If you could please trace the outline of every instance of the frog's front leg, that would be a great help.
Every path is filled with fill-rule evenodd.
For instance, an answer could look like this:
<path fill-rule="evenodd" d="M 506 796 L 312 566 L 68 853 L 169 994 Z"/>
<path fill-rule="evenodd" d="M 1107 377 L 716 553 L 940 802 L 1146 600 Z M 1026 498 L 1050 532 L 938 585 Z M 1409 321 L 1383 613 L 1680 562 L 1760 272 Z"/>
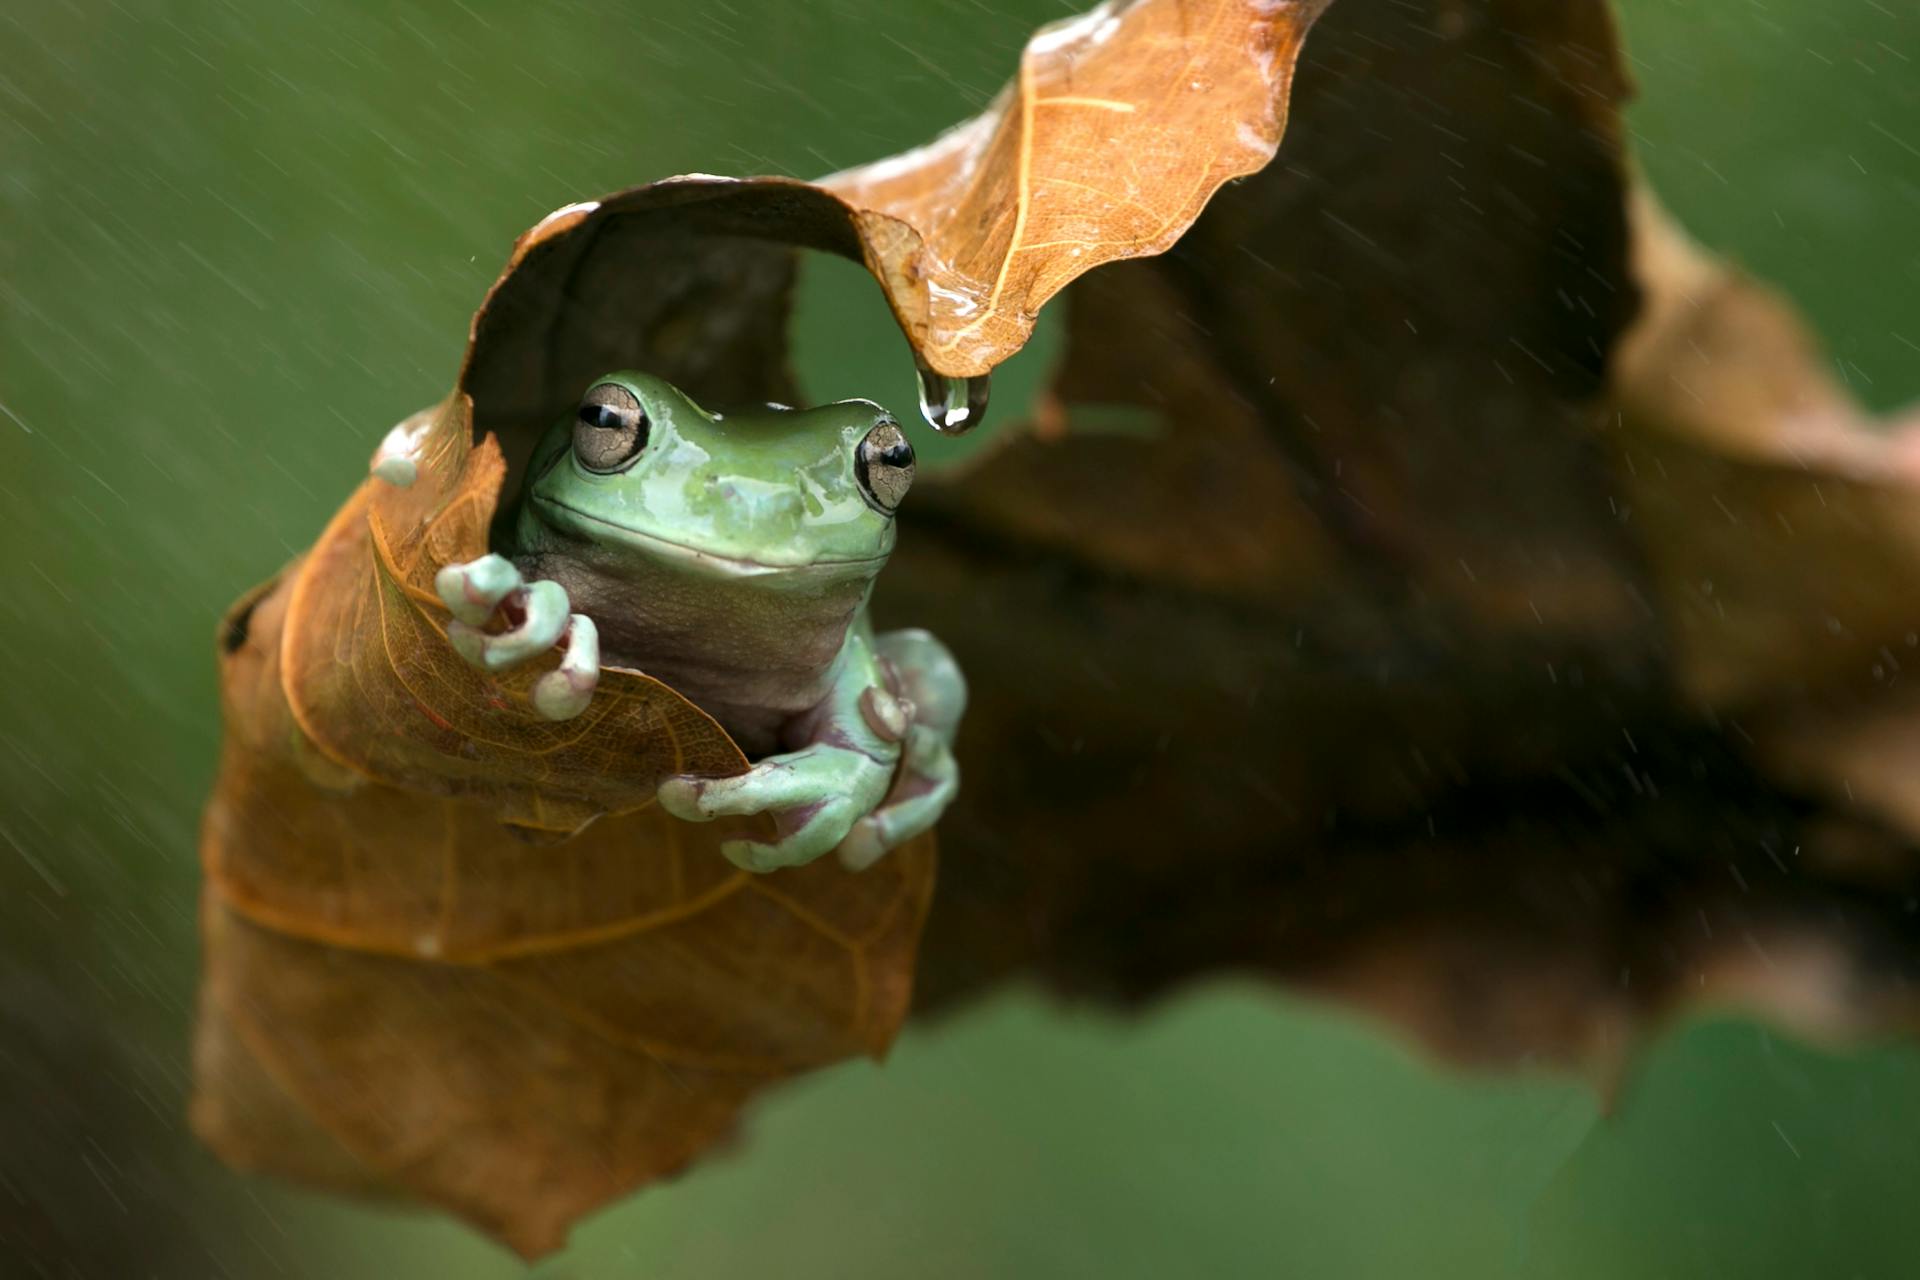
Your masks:
<path fill-rule="evenodd" d="M 891 691 L 884 654 L 885 637 L 877 644 L 864 617 L 853 628 L 837 663 L 830 695 L 800 722 L 807 746 L 760 761 L 744 775 L 716 779 L 689 777 L 671 779 L 660 788 L 659 799 L 668 812 L 689 821 L 770 813 L 780 834 L 774 842 L 732 841 L 721 846 L 724 854 L 742 868 L 761 872 L 809 862 L 838 847 L 847 865 L 859 868 L 932 825 L 951 798 L 952 786 L 914 787 L 909 794 L 895 785 L 904 752 L 910 776 L 919 777 L 916 761 L 938 770 L 945 743 L 938 731 L 918 732 L 913 703 Z"/>
<path fill-rule="evenodd" d="M 571 612 L 568 594 L 559 583 L 544 579 L 527 585 L 518 569 L 501 555 L 489 554 L 468 563 L 444 566 L 435 577 L 435 590 L 455 618 L 448 626 L 448 639 L 463 659 L 486 671 L 504 670 L 564 645 L 560 666 L 537 680 L 530 694 L 534 709 L 545 718 L 558 721 L 578 716 L 589 704 L 600 674 L 598 632 L 590 617 Z M 495 622 L 506 624 L 489 630 Z"/>

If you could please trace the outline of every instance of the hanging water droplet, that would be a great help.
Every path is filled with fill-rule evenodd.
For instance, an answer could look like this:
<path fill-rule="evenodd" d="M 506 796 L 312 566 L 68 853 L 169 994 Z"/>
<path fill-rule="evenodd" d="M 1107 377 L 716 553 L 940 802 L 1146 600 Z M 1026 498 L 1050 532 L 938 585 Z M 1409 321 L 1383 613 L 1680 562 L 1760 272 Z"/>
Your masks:
<path fill-rule="evenodd" d="M 921 414 L 925 421 L 936 430 L 946 434 L 959 435 L 976 428 L 984 418 L 990 394 L 990 375 L 983 374 L 961 379 L 952 378 L 937 372 L 916 360 Z"/>

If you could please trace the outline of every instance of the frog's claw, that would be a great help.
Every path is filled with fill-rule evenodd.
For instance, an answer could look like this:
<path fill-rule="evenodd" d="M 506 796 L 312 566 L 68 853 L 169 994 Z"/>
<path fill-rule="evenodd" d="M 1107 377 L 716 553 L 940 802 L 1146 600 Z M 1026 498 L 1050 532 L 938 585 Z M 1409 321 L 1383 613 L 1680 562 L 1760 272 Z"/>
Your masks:
<path fill-rule="evenodd" d="M 571 613 L 568 595 L 559 583 L 545 579 L 528 585 L 512 562 L 494 553 L 466 563 L 445 566 L 435 575 L 435 591 L 455 618 L 448 625 L 448 640 L 465 661 L 486 671 L 500 671 L 546 653 L 564 639 L 565 651 L 560 666 L 537 681 L 531 695 L 535 710 L 545 718 L 559 721 L 577 716 L 589 703 L 599 675 L 598 629 L 586 615 Z M 504 605 L 517 606 L 514 624 L 499 632 L 484 629 Z"/>
<path fill-rule="evenodd" d="M 959 792 L 959 769 L 945 734 L 925 724 L 915 724 L 907 733 L 901 778 L 883 805 L 854 824 L 848 835 L 838 846 L 839 861 L 850 871 L 864 870 L 890 851 L 933 828 Z"/>

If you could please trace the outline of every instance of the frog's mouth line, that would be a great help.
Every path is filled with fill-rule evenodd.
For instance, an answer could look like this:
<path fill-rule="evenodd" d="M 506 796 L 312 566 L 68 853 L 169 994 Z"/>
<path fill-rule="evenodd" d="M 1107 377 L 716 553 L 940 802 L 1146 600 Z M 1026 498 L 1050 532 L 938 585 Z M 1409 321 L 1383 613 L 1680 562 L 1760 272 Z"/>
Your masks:
<path fill-rule="evenodd" d="M 887 555 L 850 559 L 834 559 L 781 563 L 725 556 L 616 524 L 551 498 L 536 494 L 529 495 L 532 504 L 554 527 L 566 530 L 568 525 L 589 525 L 606 531 L 619 541 L 649 549 L 691 565 L 722 573 L 746 576 L 781 573 L 791 574 L 815 570 L 842 570 L 879 565 L 887 559 Z M 565 513 L 563 520 L 550 518 L 549 513 Z"/>

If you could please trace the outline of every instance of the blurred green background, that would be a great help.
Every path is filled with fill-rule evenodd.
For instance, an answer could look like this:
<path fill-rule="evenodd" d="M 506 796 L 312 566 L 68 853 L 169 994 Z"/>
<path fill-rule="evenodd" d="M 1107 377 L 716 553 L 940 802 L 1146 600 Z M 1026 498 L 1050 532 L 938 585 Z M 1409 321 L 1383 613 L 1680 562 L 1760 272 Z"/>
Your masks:
<path fill-rule="evenodd" d="M 517 232 L 560 203 L 678 170 L 815 174 L 909 146 L 986 102 L 1033 24 L 1070 8 L 1054 0 L 616 0 L 238 5 L 227 0 L 23 0 L 0 11 L 0 817 L 0 1275 L 483 1277 L 519 1275 L 515 1259 L 444 1218 L 351 1206 L 227 1173 L 190 1143 L 181 1113 L 195 949 L 195 825 L 218 743 L 210 629 L 223 605 L 305 545 L 359 477 L 384 428 L 449 385 L 472 311 Z M 1264 990 L 1225 983 L 1126 1023 L 1015 992 L 906 1037 L 885 1069 L 855 1064 L 802 1083 L 756 1111 L 744 1148 L 591 1219 L 542 1277 L 1323 1275 L 1328 1276 L 1911 1276 L 1920 1264 L 1920 1047 L 1823 1054 L 1744 1022 L 1701 1020 L 1665 1035 L 1611 1104 L 1564 1078 L 1465 1078 L 1430 1068 L 1377 1028 Z M 1880 408 L 1920 397 L 1920 10 L 1908 0 L 1628 0 L 1623 22 L 1643 95 L 1631 118 L 1643 164 L 1696 233 L 1789 289 L 1829 340 L 1840 375 Z M 829 271 L 805 303 L 813 389 L 911 405 L 910 368 L 876 305 Z M 997 395 L 1004 416 L 1021 396 L 1011 376 Z"/>

